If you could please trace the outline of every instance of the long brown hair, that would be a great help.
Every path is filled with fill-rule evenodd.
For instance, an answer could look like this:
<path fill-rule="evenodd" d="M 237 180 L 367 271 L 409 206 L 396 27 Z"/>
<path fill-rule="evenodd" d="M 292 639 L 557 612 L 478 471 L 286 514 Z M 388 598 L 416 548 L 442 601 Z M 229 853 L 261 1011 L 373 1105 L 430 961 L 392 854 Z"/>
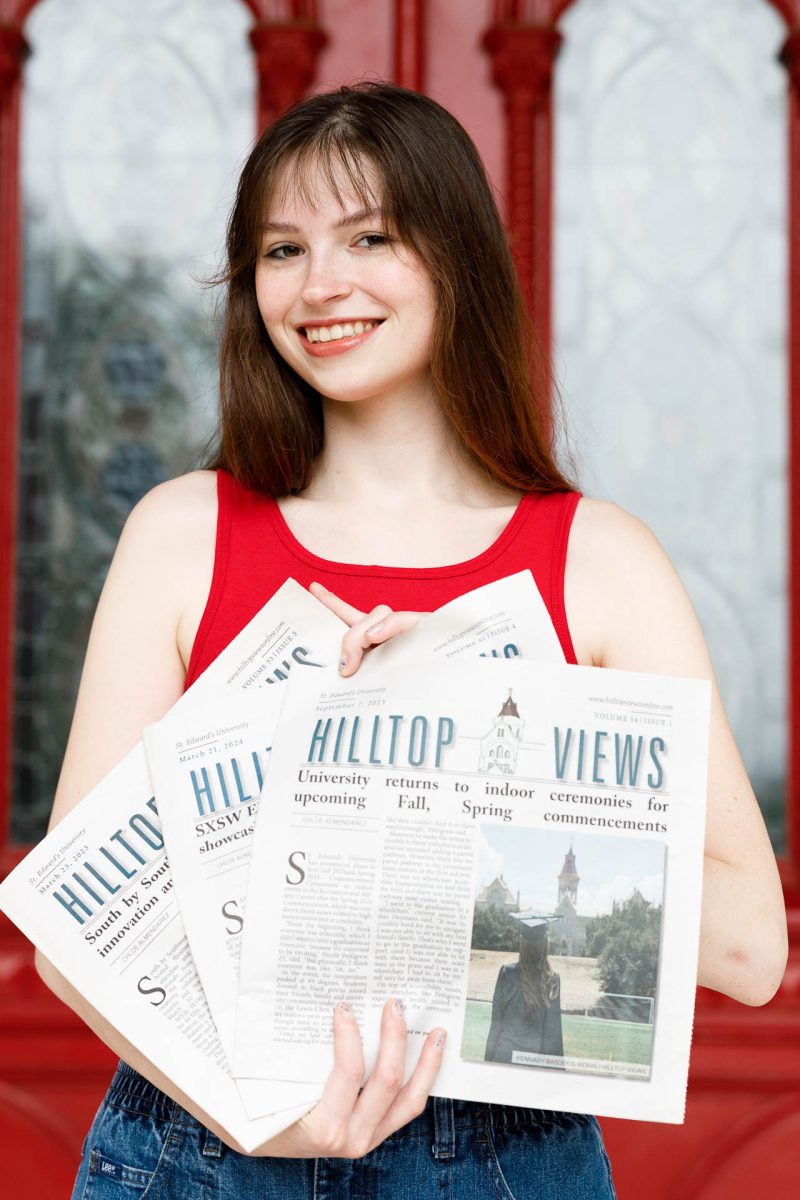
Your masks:
<path fill-rule="evenodd" d="M 520 941 L 519 976 L 525 1005 L 528 1012 L 548 1007 L 560 992 L 560 977 L 552 970 L 547 955 L 547 944 L 545 938 L 540 942 L 534 942 L 523 937 Z"/>
<path fill-rule="evenodd" d="M 432 278 L 437 300 L 430 362 L 434 387 L 459 443 L 496 483 L 515 491 L 567 491 L 571 486 L 554 461 L 553 430 L 543 356 L 522 296 L 508 244 L 486 174 L 474 144 L 455 118 L 430 98 L 382 81 L 341 88 L 302 100 L 261 134 L 242 171 L 227 231 L 227 264 L 215 281 L 226 285 L 226 307 L 220 347 L 220 411 L 218 450 L 210 465 L 227 469 L 243 484 L 275 496 L 298 493 L 308 486 L 324 438 L 321 397 L 282 360 L 265 331 L 256 302 L 254 275 L 262 224 L 283 167 L 291 167 L 291 185 L 313 203 L 313 173 L 319 171 L 338 199 L 341 174 L 367 208 L 375 203 L 366 175 L 371 169 L 377 177 L 387 230 L 419 256 Z"/>

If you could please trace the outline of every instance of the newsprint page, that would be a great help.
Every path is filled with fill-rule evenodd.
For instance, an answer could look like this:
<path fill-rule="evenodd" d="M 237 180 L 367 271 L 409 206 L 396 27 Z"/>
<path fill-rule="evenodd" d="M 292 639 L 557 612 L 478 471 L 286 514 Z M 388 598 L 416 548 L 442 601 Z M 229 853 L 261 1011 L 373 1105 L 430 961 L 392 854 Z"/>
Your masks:
<path fill-rule="evenodd" d="M 246 1149 L 251 1149 L 290 1124 L 317 1101 L 321 1088 L 316 1084 L 264 1080 L 247 1086 L 247 1110 L 230 1073 L 230 1045 L 220 1038 L 216 1023 L 224 1028 L 224 1015 L 209 1010 L 210 973 L 201 982 L 194 954 L 203 959 L 203 941 L 191 945 L 187 933 L 207 907 L 205 880 L 178 879 L 172 863 L 173 848 L 162 820 L 164 797 L 155 794 L 141 742 L 23 861 L 0 886 L 0 907 L 104 1017 Z M 296 671 L 337 679 L 336 665 L 345 625 L 294 581 L 289 579 L 171 710 L 170 717 L 186 721 L 186 757 L 215 745 L 216 760 L 225 760 L 231 732 L 221 715 L 228 697 L 258 695 L 258 707 L 271 733 L 287 679 Z M 558 640 L 529 571 L 466 595 L 428 619 L 443 640 L 445 657 L 460 648 L 478 655 L 537 655 L 559 658 Z M 254 814 L 269 742 L 262 739 L 246 775 L 222 766 L 201 783 L 194 816 L 208 818 L 211 791 L 217 787 L 225 805 L 242 805 L 244 817 L 234 820 L 236 829 L 246 829 Z M 215 927 L 242 929 L 244 881 L 240 881 L 228 911 L 214 913 Z M 197 820 L 191 834 L 198 841 L 211 833 Z M 238 946 L 227 932 L 227 946 L 235 963 Z M 216 974 L 225 973 L 223 954 L 216 959 Z M 430 644 L 419 634 L 420 651 Z M 215 955 L 220 940 L 209 938 Z"/>
<path fill-rule="evenodd" d="M 410 1069 L 427 1032 L 436 1024 L 449 1030 L 435 1095 L 675 1123 L 683 1121 L 696 976 L 701 898 L 710 686 L 707 682 L 618 671 L 491 658 L 431 671 L 412 661 L 385 672 L 377 661 L 360 677 L 334 683 L 300 672 L 289 681 L 264 787 L 269 803 L 256 820 L 241 961 L 233 1073 L 240 1077 L 322 1083 L 332 1066 L 331 1008 L 339 999 L 351 1001 L 362 1026 L 368 1071 L 375 1059 L 380 1011 L 387 996 L 398 995 L 407 1005 Z"/>

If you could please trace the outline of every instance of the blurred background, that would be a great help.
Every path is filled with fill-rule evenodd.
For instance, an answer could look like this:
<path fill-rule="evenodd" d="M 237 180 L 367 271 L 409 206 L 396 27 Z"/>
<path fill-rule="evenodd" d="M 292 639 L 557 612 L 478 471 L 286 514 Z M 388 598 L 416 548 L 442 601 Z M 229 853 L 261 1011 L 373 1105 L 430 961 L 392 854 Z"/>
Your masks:
<path fill-rule="evenodd" d="M 744 1200 L 795 1195 L 800 1081 L 800 860 L 800 333 L 800 0 L 38 0 L 0 0 L 0 865 L 5 873 L 44 832 L 71 716 L 89 626 L 116 540 L 130 508 L 156 483 L 191 468 L 215 424 L 218 297 L 203 283 L 218 267 L 237 175 L 260 128 L 306 92 L 365 78 L 388 78 L 431 95 L 463 121 L 484 158 L 512 239 L 520 276 L 551 362 L 553 393 L 561 398 L 564 445 L 586 494 L 611 498 L 652 525 L 684 579 L 709 640 L 725 703 L 781 861 L 794 942 L 784 987 L 769 1007 L 751 1011 L 700 989 L 685 1127 L 603 1121 L 621 1199 Z M 9 1193 L 44 1200 L 68 1195 L 82 1138 L 113 1068 L 112 1055 L 39 984 L 25 940 L 0 916 L 0 1138 Z"/>

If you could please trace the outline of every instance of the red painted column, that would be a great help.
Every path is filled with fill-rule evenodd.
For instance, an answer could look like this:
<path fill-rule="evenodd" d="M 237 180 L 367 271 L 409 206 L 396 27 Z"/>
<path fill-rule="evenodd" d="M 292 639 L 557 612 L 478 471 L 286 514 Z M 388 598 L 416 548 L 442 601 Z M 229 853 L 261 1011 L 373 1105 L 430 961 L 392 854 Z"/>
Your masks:
<path fill-rule="evenodd" d="M 533 318 L 548 360 L 550 356 L 551 336 L 552 216 L 552 79 L 555 59 L 563 38 L 553 25 L 506 24 L 493 26 L 484 36 L 484 45 L 492 60 L 494 82 L 503 93 L 506 119 L 507 162 L 506 166 L 507 216 L 512 246 L 522 286 L 531 307 Z"/>
<path fill-rule="evenodd" d="M 779 56 L 789 75 L 788 152 L 788 331 L 788 398 L 789 402 L 787 459 L 789 466 L 788 556 L 789 666 L 788 694 L 789 761 L 787 765 L 787 860 L 782 864 L 787 905 L 796 912 L 800 905 L 800 25 L 795 25 L 789 31 Z"/>
<path fill-rule="evenodd" d="M 259 132 L 300 99 L 308 91 L 315 77 L 319 54 L 327 42 L 327 35 L 315 22 L 260 22 L 250 30 L 249 38 L 255 52 L 259 86 L 257 118 Z"/>
<path fill-rule="evenodd" d="M 422 92 L 425 88 L 425 40 L 426 0 L 395 0 L 394 9 L 394 59 L 393 74 L 395 82 L 403 87 Z"/>
<path fill-rule="evenodd" d="M 21 239 L 19 181 L 19 127 L 21 71 L 29 48 L 20 30 L 11 25 L 0 25 L 0 822 L 0 845 L 6 858 L 10 807 L 12 694 L 14 666 L 15 555 L 17 532 L 17 471 L 19 415 L 18 410 L 20 342 L 19 304 Z M 0 869 L 9 864 L 0 862 Z"/>

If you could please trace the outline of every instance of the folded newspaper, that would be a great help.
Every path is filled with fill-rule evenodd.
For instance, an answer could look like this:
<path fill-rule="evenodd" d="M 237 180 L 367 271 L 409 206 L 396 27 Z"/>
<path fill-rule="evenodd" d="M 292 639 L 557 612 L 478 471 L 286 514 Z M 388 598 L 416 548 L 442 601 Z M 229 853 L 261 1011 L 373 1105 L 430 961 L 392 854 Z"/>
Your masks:
<path fill-rule="evenodd" d="M 289 680 L 254 835 L 242 950 L 233 1070 L 236 1076 L 322 1083 L 332 1066 L 331 1006 L 341 999 L 353 1003 L 362 1028 L 368 1072 L 376 1057 L 381 1009 L 387 996 L 399 995 L 407 1004 L 409 1071 L 430 1028 L 444 1025 L 449 1038 L 434 1095 L 664 1122 L 683 1121 L 696 977 L 701 899 L 710 685 L 705 681 L 513 660 L 462 661 L 432 672 L 413 660 L 386 672 L 377 661 L 346 682 L 299 674 Z"/>
<path fill-rule="evenodd" d="M 253 822 L 274 728 L 270 717 L 249 760 L 251 775 L 226 775 L 225 755 L 241 749 L 224 744 L 236 737 L 224 715 L 226 697 L 260 690 L 259 712 L 274 713 L 286 679 L 301 672 L 339 683 L 335 665 L 344 624 L 290 579 L 174 706 L 168 718 L 188 721 L 186 756 L 216 744 L 213 773 L 201 773 L 194 817 L 209 817 L 215 788 L 221 789 L 213 807 L 245 812 L 245 819 L 234 818 L 241 854 L 230 858 L 232 892 L 209 925 L 210 954 L 195 914 L 209 901 L 203 886 L 193 887 L 191 858 L 181 858 L 181 834 L 169 836 L 161 818 L 172 793 L 156 798 L 141 743 L 57 825 L 0 886 L 0 907 L 107 1020 L 246 1150 L 253 1149 L 306 1112 L 322 1093 L 319 1083 L 266 1078 L 234 1083 L 229 1064 L 232 1037 L 228 961 L 236 978 L 237 932 L 244 927 L 244 892 Z M 418 625 L 419 653 L 423 653 L 427 621 L 436 635 L 428 650 L 445 660 L 461 654 L 559 659 L 560 647 L 529 571 L 464 596 Z M 373 664 L 401 660 L 401 640 L 373 651 Z M 184 821 L 176 792 L 174 828 Z M 224 831 L 206 829 L 211 847 Z M 216 976 L 228 980 L 218 994 L 213 986 Z M 208 702 L 219 708 L 219 718 L 207 713 Z"/>

